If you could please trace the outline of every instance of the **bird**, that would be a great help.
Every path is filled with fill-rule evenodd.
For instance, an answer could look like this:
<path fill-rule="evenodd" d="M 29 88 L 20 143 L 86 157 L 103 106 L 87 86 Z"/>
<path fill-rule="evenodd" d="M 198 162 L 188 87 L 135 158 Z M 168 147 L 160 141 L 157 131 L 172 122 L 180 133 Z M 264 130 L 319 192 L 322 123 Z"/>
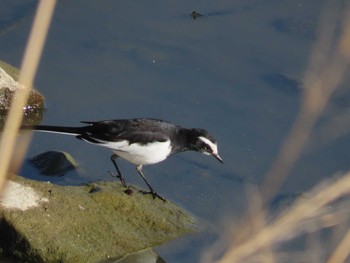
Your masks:
<path fill-rule="evenodd" d="M 196 151 L 206 155 L 210 155 L 223 164 L 223 161 L 218 152 L 217 140 L 207 130 L 198 128 L 185 128 L 167 121 L 153 118 L 135 118 L 133 119 L 122 119 L 95 121 L 80 121 L 86 126 L 76 127 L 41 125 L 22 126 L 20 130 L 32 130 L 36 131 L 72 135 L 78 139 L 95 145 L 105 147 L 112 150 L 111 160 L 116 171 L 115 177 L 118 177 L 123 187 L 129 188 L 117 164 L 116 159 L 121 158 L 135 165 L 138 173 L 149 188 L 149 191 L 143 191 L 143 193 L 152 195 L 154 199 L 158 198 L 166 202 L 166 199 L 158 194 L 152 187 L 146 179 L 142 170 L 144 165 L 155 164 L 164 161 L 168 157 L 174 154 L 187 151 Z"/>

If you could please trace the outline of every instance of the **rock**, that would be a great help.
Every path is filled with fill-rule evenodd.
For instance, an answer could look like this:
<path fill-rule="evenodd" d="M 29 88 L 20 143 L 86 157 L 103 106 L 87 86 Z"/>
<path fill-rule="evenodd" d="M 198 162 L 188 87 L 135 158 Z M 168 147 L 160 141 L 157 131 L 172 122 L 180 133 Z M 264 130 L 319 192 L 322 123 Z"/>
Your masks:
<path fill-rule="evenodd" d="M 29 162 L 39 170 L 41 174 L 49 176 L 63 176 L 67 172 L 76 169 L 78 165 L 70 154 L 65 152 L 53 151 L 48 151 L 43 153 L 42 153 L 33 157 L 29 159 Z"/>
<path fill-rule="evenodd" d="M 0 61 L 0 125 L 2 126 L 6 117 L 6 114 L 10 106 L 15 90 L 24 88 L 18 81 L 19 71 L 17 68 L 13 67 L 5 62 Z M 44 108 L 44 97 L 34 87 L 30 93 L 27 105 L 25 106 L 24 123 L 26 125 L 36 124 L 40 122 Z"/>
<path fill-rule="evenodd" d="M 149 195 L 144 195 L 133 187 L 133 195 L 123 193 L 124 188 L 118 182 L 98 182 L 88 185 L 78 187 L 74 186 L 62 186 L 25 179 L 16 175 L 14 179 L 10 180 L 1 199 L 0 244 L 4 251 L 27 262 L 75 262 L 101 262 L 107 260 L 120 258 L 127 254 L 160 244 L 186 234 L 198 230 L 196 220 L 184 210 L 169 202 L 164 202 Z M 98 187 L 101 191 L 90 191 Z"/>

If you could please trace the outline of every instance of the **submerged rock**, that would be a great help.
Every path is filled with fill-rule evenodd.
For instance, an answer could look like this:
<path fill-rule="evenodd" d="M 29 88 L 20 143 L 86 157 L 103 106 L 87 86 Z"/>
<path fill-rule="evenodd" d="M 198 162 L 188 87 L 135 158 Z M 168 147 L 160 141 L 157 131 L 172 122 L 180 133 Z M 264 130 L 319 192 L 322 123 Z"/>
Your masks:
<path fill-rule="evenodd" d="M 39 170 L 41 174 L 49 176 L 63 176 L 67 172 L 76 169 L 78 165 L 70 154 L 65 152 L 55 151 L 48 151 L 43 153 L 42 153 L 33 157 L 29 159 L 29 162 Z"/>
<path fill-rule="evenodd" d="M 9 182 L 1 200 L 0 245 L 8 253 L 27 262 L 100 262 L 106 260 L 120 258 L 124 255 L 157 245 L 197 230 L 197 223 L 193 216 L 170 202 L 164 202 L 158 199 L 154 199 L 149 195 L 142 195 L 135 187 L 132 195 L 128 195 L 123 192 L 124 188 L 118 182 L 97 182 L 92 185 L 80 186 L 61 186 L 25 179 L 18 176 Z M 99 191 L 90 191 L 92 187 L 101 189 Z"/>

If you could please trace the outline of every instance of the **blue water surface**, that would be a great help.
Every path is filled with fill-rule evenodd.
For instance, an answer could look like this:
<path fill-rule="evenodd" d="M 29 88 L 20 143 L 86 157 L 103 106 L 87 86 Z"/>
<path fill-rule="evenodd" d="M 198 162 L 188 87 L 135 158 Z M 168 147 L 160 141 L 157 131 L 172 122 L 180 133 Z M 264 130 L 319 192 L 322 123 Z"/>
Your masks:
<path fill-rule="evenodd" d="M 274 159 L 298 112 L 304 74 L 312 47 L 317 39 L 317 29 L 320 24 L 319 17 L 323 1 L 256 0 L 238 1 L 196 1 L 190 0 L 168 1 L 107 1 L 77 0 L 58 2 L 34 85 L 46 98 L 46 108 L 42 124 L 79 126 L 81 121 L 143 117 L 161 118 L 188 127 L 198 127 L 208 129 L 217 138 L 220 154 L 224 160 L 224 166 L 210 157 L 191 152 L 176 155 L 159 164 L 144 167 L 145 174 L 149 181 L 160 194 L 182 206 L 209 224 L 217 228 L 217 232 L 186 237 L 157 248 L 156 252 L 167 262 L 198 262 L 202 254 L 216 239 L 225 220 L 242 216 L 247 203 L 245 185 L 250 184 L 259 184 Z M 58 179 L 60 184 L 77 184 L 97 180 L 113 180 L 106 171 L 113 170 L 109 157 L 111 153 L 106 149 L 92 146 L 70 136 L 36 133 L 26 158 L 51 150 L 68 151 L 80 164 L 80 171 Z M 280 193 L 298 193 L 306 191 L 322 179 L 340 171 L 349 170 L 349 134 L 304 153 L 293 169 Z M 0 59 L 16 66 L 20 65 L 37 2 L 30 0 L 3 1 L 0 13 Z M 145 187 L 132 165 L 120 160 L 120 166 L 128 182 Z M 339 98 L 333 100 L 328 114 L 347 110 L 349 94 L 345 89 Z M 36 171 L 26 163 L 20 174 L 28 177 Z M 190 15 L 194 9 L 204 15 L 194 20 Z M 347 79 L 341 86 L 346 87 Z"/>

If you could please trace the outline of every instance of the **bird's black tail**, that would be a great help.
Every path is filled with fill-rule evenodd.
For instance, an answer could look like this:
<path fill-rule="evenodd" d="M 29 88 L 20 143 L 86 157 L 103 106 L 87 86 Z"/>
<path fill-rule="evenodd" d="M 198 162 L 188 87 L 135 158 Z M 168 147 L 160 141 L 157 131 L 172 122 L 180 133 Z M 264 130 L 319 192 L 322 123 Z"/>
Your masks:
<path fill-rule="evenodd" d="M 54 133 L 58 133 L 72 135 L 78 135 L 82 134 L 83 130 L 81 129 L 84 127 L 70 127 L 58 126 L 40 125 L 33 125 L 31 126 L 23 126 L 19 129 L 24 130 L 30 130 L 37 131 Z"/>

